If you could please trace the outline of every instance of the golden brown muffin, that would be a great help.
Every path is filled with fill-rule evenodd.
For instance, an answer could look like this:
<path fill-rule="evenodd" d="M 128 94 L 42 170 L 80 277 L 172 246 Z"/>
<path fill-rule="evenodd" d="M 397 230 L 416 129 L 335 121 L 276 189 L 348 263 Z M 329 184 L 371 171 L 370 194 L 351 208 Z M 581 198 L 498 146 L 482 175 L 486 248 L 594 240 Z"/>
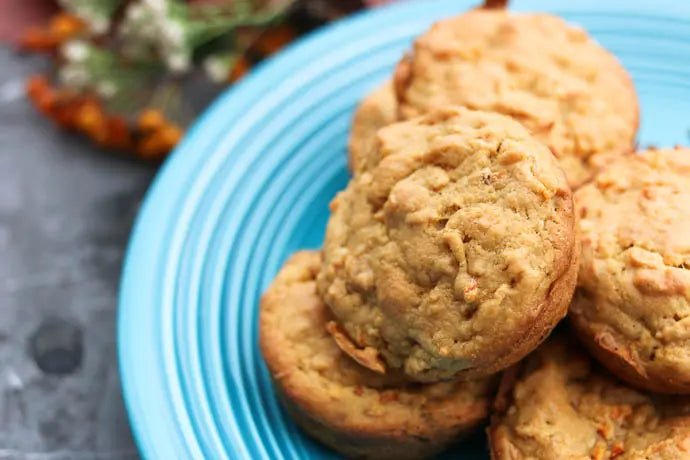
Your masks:
<path fill-rule="evenodd" d="M 400 62 L 395 73 L 395 85 L 401 117 L 409 119 L 440 105 L 456 104 L 479 110 L 494 111 L 511 116 L 522 123 L 557 156 L 571 185 L 575 187 L 585 182 L 604 158 L 632 150 L 638 125 L 639 110 L 637 97 L 630 77 L 614 56 L 601 47 L 582 30 L 569 25 L 561 19 L 547 14 L 514 14 L 501 9 L 479 9 L 460 16 L 440 21 L 416 40 L 413 51 Z"/>
<path fill-rule="evenodd" d="M 260 315 L 260 345 L 278 393 L 296 422 L 313 437 L 337 451 L 351 458 L 392 459 L 417 459 L 431 456 L 479 425 L 487 417 L 490 398 L 495 383 L 493 378 L 469 382 L 449 382 L 425 385 L 405 383 L 396 378 L 379 375 L 358 365 L 340 350 L 326 330 L 330 320 L 328 309 L 316 293 L 315 278 L 321 263 L 321 255 L 314 251 L 297 253 L 288 261 L 262 299 Z"/>
<path fill-rule="evenodd" d="M 687 398 L 654 396 L 631 389 L 614 379 L 590 361 L 579 349 L 576 342 L 557 334 L 548 340 L 522 363 L 504 374 L 489 432 L 492 460 L 671 460 L 690 459 L 690 402 Z"/>
<path fill-rule="evenodd" d="M 571 307 L 571 318 L 580 336 L 593 353 L 618 376 L 637 386 L 659 392 L 690 393 L 690 149 L 653 150 L 623 157 L 597 175 L 593 182 L 581 188 L 574 196 L 580 218 L 579 225 L 582 238 L 582 260 L 578 283 L 581 289 Z"/>
<path fill-rule="evenodd" d="M 502 115 L 452 107 L 433 111 L 421 117 L 387 126 L 379 131 L 376 156 L 382 159 L 374 169 L 358 174 L 333 202 L 324 247 L 324 263 L 318 278 L 318 289 L 353 346 L 342 348 L 370 368 L 381 372 L 402 370 L 410 379 L 427 382 L 457 377 L 470 378 L 492 374 L 524 357 L 566 313 L 576 281 L 578 252 L 575 248 L 575 228 L 571 192 L 555 157 L 517 122 Z"/>
<path fill-rule="evenodd" d="M 349 149 L 349 163 L 351 171 L 356 174 L 375 165 L 369 163 L 370 157 L 367 153 L 375 148 L 376 133 L 380 128 L 397 121 L 397 104 L 391 81 L 387 82 L 367 95 L 361 102 L 354 114 L 348 145 Z"/>

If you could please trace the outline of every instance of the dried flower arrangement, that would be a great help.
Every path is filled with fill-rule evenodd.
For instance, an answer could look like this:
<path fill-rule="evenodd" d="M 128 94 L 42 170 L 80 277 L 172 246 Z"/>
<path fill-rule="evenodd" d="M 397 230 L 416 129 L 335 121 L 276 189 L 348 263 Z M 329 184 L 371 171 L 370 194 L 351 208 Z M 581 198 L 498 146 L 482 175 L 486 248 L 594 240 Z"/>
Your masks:
<path fill-rule="evenodd" d="M 204 73 L 209 84 L 231 84 L 240 78 L 257 62 L 274 53 L 298 36 L 313 27 L 366 5 L 357 0 L 59 0 L 60 10 L 45 27 L 26 30 L 19 44 L 24 51 L 45 53 L 53 59 L 53 74 L 32 76 L 26 83 L 26 94 L 36 109 L 61 127 L 87 136 L 102 147 L 151 160 L 160 160 L 176 145 L 194 115 L 186 109 L 183 82 L 193 74 Z"/>

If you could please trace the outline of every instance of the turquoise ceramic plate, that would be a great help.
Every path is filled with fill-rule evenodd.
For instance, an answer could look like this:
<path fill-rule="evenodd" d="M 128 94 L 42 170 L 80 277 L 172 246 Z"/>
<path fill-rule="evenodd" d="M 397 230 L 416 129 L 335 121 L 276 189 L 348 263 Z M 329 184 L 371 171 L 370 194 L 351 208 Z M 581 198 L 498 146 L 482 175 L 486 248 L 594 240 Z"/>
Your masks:
<path fill-rule="evenodd" d="M 328 214 L 327 203 L 347 182 L 345 146 L 350 118 L 356 102 L 389 74 L 394 64 L 415 37 L 438 18 L 462 12 L 474 4 L 465 0 L 443 0 L 403 3 L 352 17 L 312 34 L 262 66 L 224 95 L 202 116 L 159 174 L 145 201 L 130 242 L 121 289 L 118 338 L 123 387 L 133 429 L 143 456 L 150 459 L 197 458 L 217 459 L 232 458 L 319 458 L 333 455 L 302 435 L 278 405 L 257 346 L 257 305 L 259 297 L 287 256 L 297 249 L 320 247 Z M 643 105 L 641 144 L 670 145 L 687 142 L 690 114 L 690 3 L 673 0 L 582 0 L 575 2 L 547 0 L 514 0 L 513 9 L 520 11 L 551 11 L 580 24 L 620 58 L 633 75 Z M 454 448 L 455 458 L 487 458 L 483 438 L 479 437 Z"/>

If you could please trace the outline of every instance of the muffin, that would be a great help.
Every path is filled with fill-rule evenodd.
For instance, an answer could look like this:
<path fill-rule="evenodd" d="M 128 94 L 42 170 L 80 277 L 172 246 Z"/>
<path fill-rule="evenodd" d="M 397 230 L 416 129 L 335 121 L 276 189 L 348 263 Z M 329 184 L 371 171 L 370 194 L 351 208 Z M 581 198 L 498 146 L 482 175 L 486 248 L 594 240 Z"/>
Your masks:
<path fill-rule="evenodd" d="M 260 345 L 278 394 L 295 421 L 312 437 L 350 458 L 393 459 L 417 459 L 431 456 L 476 427 L 486 419 L 495 382 L 493 378 L 467 382 L 449 382 L 425 385 L 405 383 L 393 375 L 384 376 L 363 368 L 354 362 L 337 347 L 327 329 L 331 323 L 330 313 L 316 292 L 315 279 L 321 263 L 319 252 L 299 252 L 288 261 L 262 299 L 260 315 Z"/>
<path fill-rule="evenodd" d="M 379 130 L 376 148 L 377 166 L 354 177 L 346 189 L 333 200 L 324 246 L 324 262 L 317 280 L 318 291 L 332 311 L 343 335 L 338 344 L 364 365 L 377 372 L 402 372 L 412 380 L 428 382 L 454 378 L 474 378 L 489 375 L 509 366 L 530 352 L 565 314 L 576 282 L 578 254 L 571 191 L 557 161 L 546 147 L 534 139 L 520 124 L 506 116 L 454 107 L 434 110 L 418 118 L 393 124 Z"/>
<path fill-rule="evenodd" d="M 687 398 L 651 395 L 634 390 L 614 379 L 590 361 L 568 337 L 559 336 L 551 338 L 521 364 L 504 375 L 496 402 L 489 434 L 493 460 L 514 460 L 593 459 L 640 460 L 644 459 L 677 460 L 690 458 L 690 408 Z"/>
<path fill-rule="evenodd" d="M 637 155 L 624 156 L 596 176 L 592 183 L 581 188 L 574 196 L 582 239 L 582 262 L 579 275 L 579 291 L 572 305 L 570 316 L 579 336 L 596 357 L 616 375 L 636 386 L 657 392 L 690 393 L 690 218 L 690 148 L 645 151 Z"/>
<path fill-rule="evenodd" d="M 411 118 L 441 105 L 458 104 L 473 109 L 498 112 L 510 116 L 519 121 L 552 150 L 563 168 L 571 186 L 577 187 L 591 177 L 592 173 L 610 157 L 632 150 L 638 125 L 639 110 L 637 97 L 630 77 L 614 56 L 601 47 L 582 30 L 569 25 L 560 18 L 546 14 L 514 14 L 501 9 L 478 9 L 460 16 L 440 21 L 416 40 L 412 52 L 399 63 L 395 73 L 395 86 L 401 118 Z"/>
<path fill-rule="evenodd" d="M 369 94 L 363 99 L 355 112 L 352 122 L 352 126 L 348 143 L 350 169 L 355 174 L 375 166 L 369 163 L 370 159 L 368 152 L 375 148 L 376 133 L 380 128 L 397 121 L 397 104 L 391 81 L 388 81 Z"/>

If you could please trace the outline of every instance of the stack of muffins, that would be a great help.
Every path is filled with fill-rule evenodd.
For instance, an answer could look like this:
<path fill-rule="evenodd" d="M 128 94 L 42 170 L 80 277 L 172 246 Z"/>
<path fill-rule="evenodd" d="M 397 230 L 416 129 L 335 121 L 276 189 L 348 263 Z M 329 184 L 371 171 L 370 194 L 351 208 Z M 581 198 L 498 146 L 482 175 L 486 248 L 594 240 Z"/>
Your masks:
<path fill-rule="evenodd" d="M 299 252 L 288 261 L 262 299 L 260 315 L 261 348 L 284 406 L 307 433 L 349 458 L 391 459 L 428 458 L 487 422 L 493 459 L 690 459 L 690 397 L 690 339 L 690 218 L 690 150 L 679 148 L 633 152 L 640 110 L 631 80 L 618 61 L 581 30 L 547 14 L 518 14 L 488 6 L 439 22 L 419 38 L 397 66 L 391 80 L 363 100 L 354 117 L 349 146 L 352 180 L 333 201 L 323 251 Z M 568 313 L 568 324 L 546 338 Z"/>

